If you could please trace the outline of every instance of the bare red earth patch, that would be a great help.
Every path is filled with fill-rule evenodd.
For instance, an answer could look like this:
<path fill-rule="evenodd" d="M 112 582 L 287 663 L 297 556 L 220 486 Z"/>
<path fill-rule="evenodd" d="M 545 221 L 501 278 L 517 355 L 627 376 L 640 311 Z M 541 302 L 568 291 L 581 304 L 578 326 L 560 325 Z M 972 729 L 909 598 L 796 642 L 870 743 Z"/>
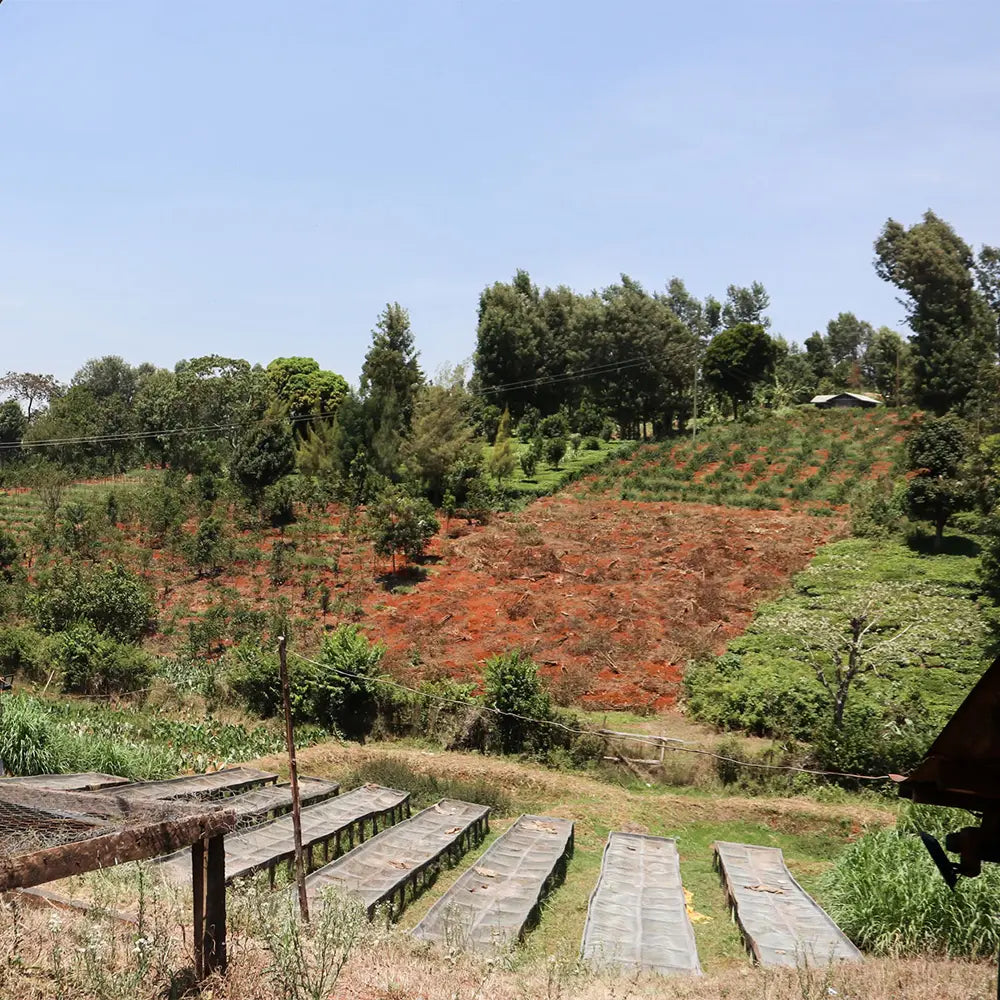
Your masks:
<path fill-rule="evenodd" d="M 411 593 L 370 593 L 363 602 L 372 633 L 387 643 L 394 668 L 404 670 L 416 661 L 420 669 L 475 680 L 486 658 L 517 647 L 529 651 L 556 688 L 592 707 L 664 707 L 676 701 L 684 664 L 695 655 L 723 650 L 726 642 L 744 629 L 759 601 L 806 565 L 818 546 L 842 529 L 839 520 L 786 511 L 756 511 L 701 505 L 578 500 L 563 496 L 538 500 L 522 515 L 508 515 L 445 546 L 449 553 Z"/>

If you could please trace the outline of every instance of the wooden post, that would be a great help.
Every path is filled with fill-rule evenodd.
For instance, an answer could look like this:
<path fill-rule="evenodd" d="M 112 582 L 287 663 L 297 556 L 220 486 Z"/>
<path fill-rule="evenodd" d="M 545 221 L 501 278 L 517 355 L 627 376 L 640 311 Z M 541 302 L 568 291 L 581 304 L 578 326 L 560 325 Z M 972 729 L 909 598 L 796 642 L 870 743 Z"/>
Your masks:
<path fill-rule="evenodd" d="M 192 864 L 193 917 L 193 932 L 192 937 L 194 950 L 195 972 L 196 979 L 200 982 L 205 978 L 206 956 L 205 952 L 206 932 L 205 920 L 206 868 L 207 859 L 204 840 L 198 840 L 191 846 Z"/>
<path fill-rule="evenodd" d="M 224 836 L 218 834 L 207 841 L 206 858 L 205 903 L 205 932 L 206 938 L 205 971 L 208 976 L 214 972 L 225 973 L 227 966 L 225 856 Z"/>
<path fill-rule="evenodd" d="M 202 981 L 215 972 L 225 972 L 227 964 L 226 939 L 225 843 L 223 835 L 217 835 L 205 840 L 198 840 L 192 846 L 193 936 L 196 979 Z"/>
<path fill-rule="evenodd" d="M 279 660 L 290 775 L 293 825 L 295 878 L 297 883 L 300 913 L 304 922 L 309 922 L 308 900 L 306 891 L 302 844 L 300 802 L 295 745 L 290 700 L 290 687 L 287 667 L 286 638 L 282 635 L 279 639 Z"/>

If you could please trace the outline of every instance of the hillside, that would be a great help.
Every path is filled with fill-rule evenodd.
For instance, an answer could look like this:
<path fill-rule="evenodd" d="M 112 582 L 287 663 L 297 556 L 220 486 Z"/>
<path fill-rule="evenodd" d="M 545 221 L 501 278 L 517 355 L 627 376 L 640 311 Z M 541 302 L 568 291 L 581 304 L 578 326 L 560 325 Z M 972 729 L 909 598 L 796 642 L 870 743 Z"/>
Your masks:
<path fill-rule="evenodd" d="M 859 481 L 880 479 L 893 472 L 902 456 L 902 444 L 913 419 L 909 411 L 883 408 L 872 410 L 820 410 L 809 406 L 763 414 L 753 419 L 710 427 L 695 438 L 642 445 L 628 458 L 615 461 L 571 489 L 578 496 L 614 495 L 624 500 L 661 501 L 693 501 L 759 509 L 805 508 L 819 514 L 845 504 Z"/>

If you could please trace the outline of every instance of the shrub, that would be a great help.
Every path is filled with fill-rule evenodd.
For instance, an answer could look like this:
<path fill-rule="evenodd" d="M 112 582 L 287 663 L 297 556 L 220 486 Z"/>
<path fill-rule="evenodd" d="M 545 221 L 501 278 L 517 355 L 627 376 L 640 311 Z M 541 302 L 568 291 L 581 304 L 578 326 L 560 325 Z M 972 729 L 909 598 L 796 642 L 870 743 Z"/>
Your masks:
<path fill-rule="evenodd" d="M 407 560 L 414 561 L 423 555 L 430 540 L 438 531 L 439 525 L 432 506 L 426 499 L 412 497 L 398 491 L 393 491 L 382 496 L 370 505 L 365 515 L 365 533 L 372 540 L 375 553 L 383 557 L 391 556 L 394 572 L 397 553 L 402 553 Z"/>
<path fill-rule="evenodd" d="M 155 620 L 155 608 L 150 594 L 139 578 L 121 566 L 109 564 L 102 568 L 95 568 L 86 573 L 80 571 L 68 576 L 57 572 L 26 597 L 26 608 L 40 630 L 51 633 L 65 630 L 76 623 L 86 622 L 102 633 L 123 642 L 137 642 L 148 632 Z"/>
<path fill-rule="evenodd" d="M 566 439 L 559 437 L 548 439 L 545 446 L 546 457 L 552 469 L 558 469 L 567 449 Z"/>
<path fill-rule="evenodd" d="M 372 730 L 378 711 L 378 680 L 385 647 L 380 644 L 372 644 L 356 625 L 343 625 L 326 638 L 316 662 L 307 662 L 293 656 L 289 658 L 290 698 L 293 716 L 296 721 L 316 723 L 352 739 L 363 740 Z M 277 715 L 282 711 L 279 663 L 276 654 L 257 645 L 243 644 L 234 652 L 237 662 L 230 672 L 229 684 L 250 710 L 266 718 Z"/>
<path fill-rule="evenodd" d="M 264 489 L 260 507 L 262 518 L 274 527 L 283 527 L 293 523 L 295 519 L 294 503 L 295 495 L 295 486 L 291 477 L 285 477 Z"/>
<path fill-rule="evenodd" d="M 484 677 L 486 703 L 499 711 L 533 719 L 546 720 L 551 717 L 550 699 L 542 684 L 536 663 L 524 652 L 516 650 L 509 653 L 494 657 L 487 662 Z M 496 715 L 495 729 L 501 751 L 505 753 L 518 753 L 530 750 L 547 742 L 546 737 L 538 734 L 533 723 L 503 715 Z"/>
<path fill-rule="evenodd" d="M 194 535 L 190 539 L 186 546 L 188 560 L 195 568 L 200 576 L 206 573 L 216 573 L 226 558 L 230 548 L 227 544 L 224 525 L 218 516 L 209 516 L 200 521 Z"/>
<path fill-rule="evenodd" d="M 153 666 L 149 656 L 135 647 L 118 642 L 101 634 L 89 624 L 79 622 L 59 636 L 54 646 L 54 661 L 62 670 L 62 688 L 64 692 L 92 695 L 105 695 L 136 692 L 148 687 L 153 675 Z"/>
<path fill-rule="evenodd" d="M 539 435 L 543 438 L 548 439 L 566 438 L 570 432 L 569 423 L 564 413 L 556 413 L 548 416 L 542 419 L 538 426 Z"/>
<path fill-rule="evenodd" d="M 537 453 L 533 445 L 523 449 L 520 455 L 520 463 L 523 474 L 526 479 L 532 479 L 536 475 L 538 459 Z"/>
<path fill-rule="evenodd" d="M 17 572 L 22 555 L 20 548 L 14 536 L 4 529 L 0 529 L 0 576 L 9 583 L 13 580 Z"/>
<path fill-rule="evenodd" d="M 597 437 L 592 436 L 585 439 L 583 443 L 583 449 L 589 451 L 599 451 L 601 448 L 601 444 Z"/>
<path fill-rule="evenodd" d="M 529 404 L 525 409 L 517 426 L 517 435 L 522 442 L 526 442 L 534 438 L 536 435 L 541 417 L 540 411 L 534 406 Z"/>
<path fill-rule="evenodd" d="M 50 641 L 44 636 L 31 628 L 14 626 L 0 629 L 0 674 L 22 674 L 30 679 L 37 680 L 43 677 L 48 666 L 50 657 Z"/>

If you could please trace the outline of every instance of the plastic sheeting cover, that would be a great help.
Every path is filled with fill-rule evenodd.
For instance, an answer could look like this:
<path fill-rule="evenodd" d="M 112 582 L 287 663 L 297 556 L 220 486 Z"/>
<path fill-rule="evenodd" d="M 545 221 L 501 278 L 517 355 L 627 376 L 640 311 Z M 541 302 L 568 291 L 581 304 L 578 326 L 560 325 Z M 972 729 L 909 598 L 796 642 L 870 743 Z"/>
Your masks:
<path fill-rule="evenodd" d="M 389 897 L 418 872 L 432 863 L 460 840 L 474 825 L 489 815 L 489 807 L 467 802 L 446 799 L 422 811 L 412 818 L 382 831 L 340 858 L 319 869 L 307 878 L 306 885 L 311 899 L 329 887 L 334 886 L 358 895 L 367 908 L 374 907 Z"/>
<path fill-rule="evenodd" d="M 830 918 L 802 888 L 787 869 L 780 849 L 717 841 L 714 848 L 727 893 L 748 947 L 756 960 L 763 966 L 826 965 L 836 961 L 861 961 L 862 955 Z"/>
<path fill-rule="evenodd" d="M 301 810 L 302 842 L 304 849 L 330 838 L 353 824 L 396 808 L 408 800 L 408 792 L 371 785 L 367 785 Z M 239 834 L 225 837 L 227 882 L 294 856 L 293 817 L 288 814 Z M 163 866 L 168 877 L 189 878 L 190 858 L 187 852 L 164 859 Z"/>
<path fill-rule="evenodd" d="M 507 947 L 518 940 L 562 858 L 572 849 L 574 824 L 570 820 L 523 814 L 434 905 L 412 932 L 415 937 L 470 951 L 487 952 Z"/>
<path fill-rule="evenodd" d="M 701 973 L 693 930 L 687 912 L 681 877 L 676 841 L 668 838 L 616 832 L 610 834 L 604 850 L 600 877 L 590 900 L 581 949 L 581 958 L 592 965 L 664 973 Z"/>
<path fill-rule="evenodd" d="M 96 772 L 72 773 L 71 774 L 37 775 L 9 778 L 0 780 L 14 782 L 20 785 L 62 791 L 93 791 L 129 785 L 128 778 Z"/>
<path fill-rule="evenodd" d="M 286 811 L 291 808 L 292 800 L 290 783 L 262 787 L 224 799 L 219 802 L 220 807 L 235 811 L 242 827 L 248 822 L 278 810 Z M 340 783 L 305 777 L 298 778 L 301 807 L 305 807 L 330 798 L 338 794 Z"/>
<path fill-rule="evenodd" d="M 109 793 L 157 799 L 172 799 L 180 797 L 194 797 L 220 795 L 229 792 L 237 792 L 276 781 L 277 774 L 246 767 L 233 767 L 214 772 L 179 777 L 157 781 L 137 782 L 109 789 Z"/>

